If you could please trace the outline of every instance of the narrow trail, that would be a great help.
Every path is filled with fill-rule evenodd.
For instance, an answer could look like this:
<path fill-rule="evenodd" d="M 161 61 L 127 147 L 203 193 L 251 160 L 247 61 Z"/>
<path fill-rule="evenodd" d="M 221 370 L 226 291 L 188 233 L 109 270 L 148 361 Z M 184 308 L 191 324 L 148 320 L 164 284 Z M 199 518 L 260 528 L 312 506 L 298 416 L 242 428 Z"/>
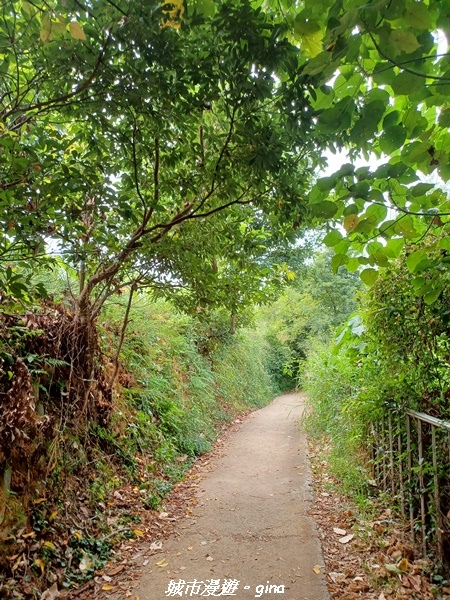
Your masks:
<path fill-rule="evenodd" d="M 310 474 L 306 455 L 307 449 L 305 437 L 299 432 L 298 424 L 303 408 L 303 397 L 299 394 L 288 394 L 277 398 L 272 404 L 252 414 L 235 434 L 231 436 L 224 456 L 214 460 L 212 469 L 200 483 L 197 504 L 191 516 L 181 522 L 177 538 L 173 537 L 166 542 L 161 553 L 154 555 L 134 593 L 142 600 L 162 600 L 167 597 L 205 597 L 209 595 L 235 598 L 241 600 L 258 597 L 285 600 L 326 600 L 328 596 L 323 576 L 312 571 L 316 565 L 324 565 L 314 523 L 308 512 L 310 494 L 309 487 Z M 176 590 L 172 583 L 172 592 L 168 595 L 170 581 L 186 581 Z M 168 566 L 161 568 L 155 564 L 164 558 Z M 196 587 L 191 584 L 196 581 L 201 583 Z M 208 593 L 206 584 L 211 586 Z"/>

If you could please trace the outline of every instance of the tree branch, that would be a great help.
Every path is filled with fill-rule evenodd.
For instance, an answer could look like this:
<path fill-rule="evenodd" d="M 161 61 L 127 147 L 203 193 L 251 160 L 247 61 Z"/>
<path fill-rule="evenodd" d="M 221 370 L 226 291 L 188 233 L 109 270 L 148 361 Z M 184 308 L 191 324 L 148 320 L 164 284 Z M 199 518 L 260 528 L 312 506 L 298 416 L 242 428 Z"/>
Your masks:
<path fill-rule="evenodd" d="M 372 32 L 366 28 L 366 30 L 380 56 L 402 70 L 409 73 L 422 78 L 427 79 L 432 79 L 438 81 L 450 82 L 450 77 L 446 77 L 442 76 L 427 74 L 419 72 L 404 66 L 403 67 L 404 63 L 399 63 L 395 61 L 385 53 L 381 50 L 374 37 Z"/>
<path fill-rule="evenodd" d="M 113 374 L 111 378 L 110 384 L 110 388 L 113 389 L 117 379 L 119 368 L 119 359 L 125 336 L 126 329 L 128 325 L 129 321 L 129 316 L 131 308 L 132 303 L 133 295 L 136 289 L 135 284 L 132 284 L 130 291 L 128 301 L 121 329 L 119 341 L 118 345 L 114 359 L 114 369 Z"/>
<path fill-rule="evenodd" d="M 18 111 L 24 114 L 36 111 L 40 112 L 47 108 L 51 108 L 58 103 L 65 102 L 79 95 L 87 89 L 88 89 L 98 72 L 103 58 L 111 38 L 111 32 L 109 32 L 106 40 L 94 65 L 94 67 L 90 76 L 72 92 L 53 99 L 33 104 L 23 107 L 17 106 L 17 108 L 12 109 L 0 116 L 5 120 L 13 114 Z M 32 117 L 29 117 L 24 121 L 26 122 Z"/>

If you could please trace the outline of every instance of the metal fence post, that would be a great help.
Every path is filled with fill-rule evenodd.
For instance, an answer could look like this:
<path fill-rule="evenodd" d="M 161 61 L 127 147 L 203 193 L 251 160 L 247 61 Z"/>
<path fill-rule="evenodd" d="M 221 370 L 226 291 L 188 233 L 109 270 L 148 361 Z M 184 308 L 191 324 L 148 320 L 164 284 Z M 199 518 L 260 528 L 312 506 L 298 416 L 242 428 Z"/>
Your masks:
<path fill-rule="evenodd" d="M 415 539 L 414 532 L 414 512 L 412 488 L 412 462 L 411 439 L 411 418 L 409 414 L 406 414 L 406 422 L 407 444 L 407 471 L 409 494 L 408 492 L 409 506 L 410 530 L 411 539 L 413 543 Z"/>
<path fill-rule="evenodd" d="M 427 552 L 426 533 L 426 516 L 425 493 L 425 488 L 423 470 L 423 463 L 424 459 L 423 452 L 423 441 L 422 422 L 419 417 L 417 419 L 418 447 L 419 469 L 419 477 L 420 499 L 421 524 L 422 538 L 422 548 L 424 558 Z"/>

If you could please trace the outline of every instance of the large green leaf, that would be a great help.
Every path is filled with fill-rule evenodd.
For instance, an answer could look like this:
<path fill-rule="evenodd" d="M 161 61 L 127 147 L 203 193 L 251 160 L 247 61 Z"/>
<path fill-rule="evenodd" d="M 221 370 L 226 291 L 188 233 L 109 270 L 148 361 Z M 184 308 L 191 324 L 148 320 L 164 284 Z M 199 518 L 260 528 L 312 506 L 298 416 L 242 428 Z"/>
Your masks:
<path fill-rule="evenodd" d="M 417 39 L 417 38 L 412 32 L 401 29 L 393 29 L 390 34 L 390 42 L 393 48 L 397 54 L 402 53 L 410 54 L 420 48 L 420 44 Z"/>
<path fill-rule="evenodd" d="M 338 230 L 333 230 L 329 232 L 328 232 L 326 236 L 324 237 L 323 242 L 326 246 L 331 247 L 335 246 L 338 243 L 342 240 L 342 233 Z"/>
<path fill-rule="evenodd" d="M 379 272 L 375 269 L 372 268 L 368 268 L 361 271 L 360 276 L 361 280 L 367 285 L 370 286 L 374 285 L 374 284 L 378 278 L 379 274 Z"/>
<path fill-rule="evenodd" d="M 384 153 L 389 155 L 402 147 L 406 139 L 407 134 L 406 130 L 403 126 L 399 125 L 394 126 L 390 127 L 383 132 L 379 139 L 380 148 Z"/>
<path fill-rule="evenodd" d="M 332 218 L 336 213 L 338 209 L 337 205 L 333 202 L 329 201 L 322 201 L 317 203 L 310 205 L 310 209 L 314 216 L 327 219 Z"/>
<path fill-rule="evenodd" d="M 406 259 L 406 264 L 408 268 L 411 273 L 415 273 L 423 270 L 427 268 L 430 263 L 426 251 L 420 250 L 411 253 Z"/>

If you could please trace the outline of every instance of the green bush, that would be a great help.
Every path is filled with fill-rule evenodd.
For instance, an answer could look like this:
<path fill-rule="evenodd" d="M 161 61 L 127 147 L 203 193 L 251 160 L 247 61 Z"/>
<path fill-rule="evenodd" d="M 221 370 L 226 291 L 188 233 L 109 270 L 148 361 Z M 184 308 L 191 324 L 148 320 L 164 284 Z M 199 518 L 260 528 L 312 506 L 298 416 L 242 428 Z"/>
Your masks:
<path fill-rule="evenodd" d="M 120 358 L 123 369 L 132 375 L 132 384 L 121 392 L 113 419 L 116 432 L 102 438 L 117 455 L 121 455 L 126 459 L 136 453 L 142 454 L 154 463 L 154 468 L 172 479 L 182 478 L 192 458 L 208 451 L 216 437 L 222 423 L 232 420 L 239 412 L 264 405 L 274 397 L 275 391 L 265 370 L 263 350 L 253 343 L 252 332 L 246 331 L 234 335 L 226 334 L 223 316 L 213 312 L 211 327 L 203 315 L 201 325 L 195 318 L 180 314 L 167 302 L 159 300 L 155 302 L 143 297 L 137 297 L 132 308 L 131 317 Z M 125 307 L 117 303 L 108 305 L 101 331 L 101 338 L 105 351 L 116 345 L 119 336 Z M 149 505 L 158 503 L 158 493 L 153 491 L 147 499 Z"/>
<path fill-rule="evenodd" d="M 309 435 L 323 440 L 328 448 L 330 466 L 334 475 L 340 479 L 346 491 L 358 499 L 367 488 L 367 477 L 365 467 L 365 457 L 361 452 L 361 440 L 365 432 L 365 420 L 359 409 L 358 399 L 361 392 L 363 375 L 362 365 L 351 361 L 345 353 L 334 352 L 334 345 L 318 345 L 311 351 L 303 366 L 301 380 L 301 385 L 307 396 L 307 408 L 304 420 L 305 427 Z"/>

